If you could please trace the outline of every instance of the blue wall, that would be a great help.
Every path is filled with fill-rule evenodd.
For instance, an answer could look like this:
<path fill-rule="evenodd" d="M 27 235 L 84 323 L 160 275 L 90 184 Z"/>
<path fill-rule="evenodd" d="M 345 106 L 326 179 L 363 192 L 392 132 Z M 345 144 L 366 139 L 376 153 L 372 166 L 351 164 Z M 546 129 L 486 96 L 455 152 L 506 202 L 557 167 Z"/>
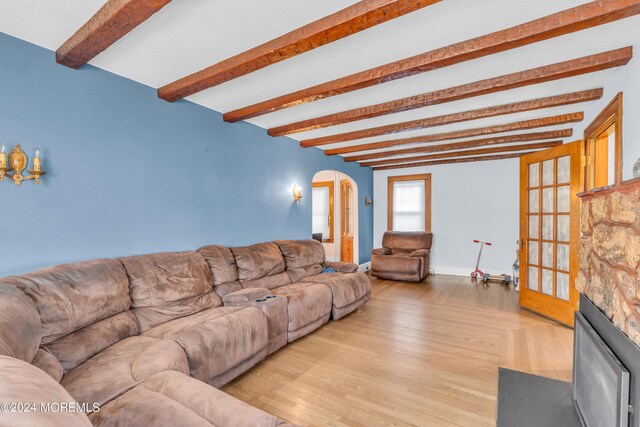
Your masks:
<path fill-rule="evenodd" d="M 194 249 L 206 244 L 243 245 L 283 238 L 308 238 L 311 233 L 311 179 L 318 170 L 331 169 L 349 174 L 358 184 L 360 263 L 368 261 L 372 245 L 373 209 L 364 205 L 364 196 L 373 197 L 372 170 L 325 155 L 318 149 L 301 149 L 293 139 L 268 137 L 265 130 L 247 123 L 226 124 L 219 113 L 185 101 L 171 104 L 158 99 L 154 89 L 91 66 L 75 71 L 56 64 L 53 52 L 0 33 L 0 140 L 9 147 L 19 142 L 30 157 L 36 145 L 41 147 L 46 175 L 39 186 L 27 181 L 18 187 L 8 182 L 0 183 L 0 276 L 26 272 L 45 266 L 88 259 L 165 251 Z M 294 204 L 291 191 L 294 182 L 302 186 L 304 197 L 301 203 Z"/>

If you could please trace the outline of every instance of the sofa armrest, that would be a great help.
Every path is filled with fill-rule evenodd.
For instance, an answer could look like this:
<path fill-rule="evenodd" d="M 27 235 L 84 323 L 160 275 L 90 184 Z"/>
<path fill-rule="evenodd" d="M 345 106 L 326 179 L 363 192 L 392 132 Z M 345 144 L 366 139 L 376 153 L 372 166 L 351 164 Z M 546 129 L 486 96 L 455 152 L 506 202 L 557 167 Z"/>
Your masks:
<path fill-rule="evenodd" d="M 287 297 L 280 295 L 275 295 L 265 288 L 249 288 L 227 294 L 222 298 L 225 306 L 240 307 L 254 307 L 259 309 L 266 315 L 268 323 L 268 335 L 267 354 L 270 354 L 282 347 L 287 343 L 288 311 Z"/>
<path fill-rule="evenodd" d="M 234 305 L 241 304 L 243 305 L 254 300 L 263 298 L 272 294 L 269 290 L 265 288 L 249 288 L 238 291 L 230 293 L 226 295 L 222 298 L 224 305 Z"/>
<path fill-rule="evenodd" d="M 350 273 L 358 271 L 359 267 L 357 264 L 349 262 L 336 262 L 326 261 L 322 266 L 326 268 L 331 268 L 341 273 Z"/>
<path fill-rule="evenodd" d="M 419 249 L 415 251 L 414 251 L 409 255 L 412 257 L 424 257 L 429 255 L 430 254 L 430 250 L 428 249 Z"/>
<path fill-rule="evenodd" d="M 391 250 L 388 248 L 376 248 L 371 251 L 371 255 L 389 255 L 391 254 Z"/>

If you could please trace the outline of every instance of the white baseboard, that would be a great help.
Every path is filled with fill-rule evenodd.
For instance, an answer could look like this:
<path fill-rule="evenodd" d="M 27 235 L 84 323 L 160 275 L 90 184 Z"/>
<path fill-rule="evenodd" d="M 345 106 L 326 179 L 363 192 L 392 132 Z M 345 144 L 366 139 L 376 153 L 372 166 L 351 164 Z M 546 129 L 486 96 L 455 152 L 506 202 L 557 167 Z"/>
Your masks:
<path fill-rule="evenodd" d="M 332 262 L 339 262 L 339 259 L 335 257 L 326 257 L 326 260 Z"/>
<path fill-rule="evenodd" d="M 470 276 L 471 269 L 457 267 L 435 266 L 431 266 L 431 270 L 435 273 L 433 274 L 442 275 L 465 276 Z"/>
<path fill-rule="evenodd" d="M 359 270 L 357 271 L 365 272 L 369 271 L 371 268 L 371 262 L 367 262 L 359 265 Z"/>

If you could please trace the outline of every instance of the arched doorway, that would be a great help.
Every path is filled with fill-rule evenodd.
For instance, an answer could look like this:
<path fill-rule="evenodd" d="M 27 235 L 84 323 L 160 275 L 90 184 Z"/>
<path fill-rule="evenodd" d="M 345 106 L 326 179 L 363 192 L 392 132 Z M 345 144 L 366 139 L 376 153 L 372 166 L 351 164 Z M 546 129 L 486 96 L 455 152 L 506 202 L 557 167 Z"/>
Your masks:
<path fill-rule="evenodd" d="M 321 233 L 327 259 L 333 261 L 345 261 L 358 263 L 359 258 L 358 243 L 358 190 L 356 182 L 349 176 L 341 172 L 333 170 L 324 170 L 316 173 L 312 180 L 313 193 L 312 200 L 312 230 L 314 234 Z"/>

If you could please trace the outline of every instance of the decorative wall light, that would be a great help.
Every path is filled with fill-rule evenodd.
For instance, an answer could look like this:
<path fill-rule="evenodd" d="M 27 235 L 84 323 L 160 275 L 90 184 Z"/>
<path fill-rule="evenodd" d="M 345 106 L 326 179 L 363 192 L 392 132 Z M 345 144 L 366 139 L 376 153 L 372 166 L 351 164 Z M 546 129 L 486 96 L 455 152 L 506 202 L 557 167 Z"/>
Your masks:
<path fill-rule="evenodd" d="M 296 184 L 294 184 L 293 189 L 293 194 L 294 202 L 300 202 L 303 196 L 302 195 L 302 189 Z"/>
<path fill-rule="evenodd" d="M 373 202 L 372 203 L 372 199 L 368 196 L 365 196 L 365 201 L 364 199 L 365 206 L 371 206 Z"/>
<path fill-rule="evenodd" d="M 26 155 L 18 143 L 12 149 L 8 156 L 7 156 L 5 144 L 0 147 L 0 181 L 5 181 L 5 176 L 11 178 L 15 185 L 20 185 L 23 180 L 28 180 L 33 179 L 35 184 L 39 184 L 40 176 L 47 174 L 41 168 L 40 148 L 36 148 L 33 163 L 33 169 L 28 171 L 29 175 L 22 175 L 23 170 L 27 168 L 28 160 Z"/>

